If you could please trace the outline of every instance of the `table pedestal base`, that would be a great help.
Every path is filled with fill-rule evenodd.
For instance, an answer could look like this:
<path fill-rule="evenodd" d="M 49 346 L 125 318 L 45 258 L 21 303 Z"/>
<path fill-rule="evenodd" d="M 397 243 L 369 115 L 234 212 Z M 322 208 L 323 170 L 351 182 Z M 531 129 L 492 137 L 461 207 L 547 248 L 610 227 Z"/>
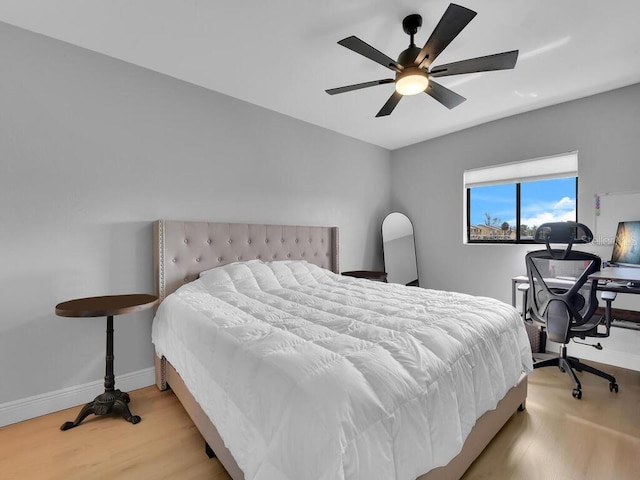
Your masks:
<path fill-rule="evenodd" d="M 130 395 L 115 388 L 114 361 L 114 352 L 113 343 L 114 339 L 113 316 L 138 311 L 149 308 L 157 303 L 157 297 L 152 295 L 138 294 L 131 295 L 114 295 L 98 297 L 90 297 L 72 300 L 56 305 L 56 314 L 71 317 L 93 317 L 107 315 L 104 392 L 96 397 L 93 401 L 86 404 L 73 422 L 66 422 L 59 428 L 64 431 L 76 427 L 90 414 L 105 415 L 113 412 L 118 413 L 126 420 L 133 424 L 139 423 L 141 418 L 131 413 L 128 404 L 130 400 Z"/>
<path fill-rule="evenodd" d="M 104 415 L 114 412 L 119 412 L 123 418 L 133 424 L 137 424 L 142 418 L 132 414 L 128 405 L 130 398 L 128 393 L 116 389 L 111 391 L 106 391 L 95 398 L 93 401 L 86 404 L 73 422 L 66 422 L 59 428 L 64 431 L 79 425 L 89 414 Z"/>

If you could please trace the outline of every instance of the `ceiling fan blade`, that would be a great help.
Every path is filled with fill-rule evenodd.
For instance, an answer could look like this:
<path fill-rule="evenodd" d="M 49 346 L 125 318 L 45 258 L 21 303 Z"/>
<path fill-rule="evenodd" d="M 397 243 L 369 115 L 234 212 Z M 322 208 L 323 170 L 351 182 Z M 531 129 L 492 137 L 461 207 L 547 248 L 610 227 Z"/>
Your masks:
<path fill-rule="evenodd" d="M 449 109 L 452 109 L 466 100 L 466 98 L 433 81 L 430 78 L 429 84 L 425 92 L 439 102 Z"/>
<path fill-rule="evenodd" d="M 325 90 L 327 94 L 333 95 L 374 86 L 384 84 L 392 83 L 395 81 L 392 79 L 383 79 L 381 80 L 373 81 L 335 88 Z"/>
<path fill-rule="evenodd" d="M 397 105 L 403 96 L 396 91 L 394 92 L 381 109 L 376 115 L 376 117 L 386 116 L 390 115 Z"/>
<path fill-rule="evenodd" d="M 421 68 L 425 68 L 431 65 L 436 58 L 467 25 L 476 15 L 476 12 L 461 6 L 454 4 L 450 4 L 429 38 L 416 58 L 414 63 Z"/>
<path fill-rule="evenodd" d="M 394 71 L 399 72 L 403 70 L 403 67 L 394 60 L 358 38 L 359 37 L 351 36 L 337 42 L 339 44 L 361 55 Z"/>
<path fill-rule="evenodd" d="M 498 70 L 513 69 L 517 61 L 519 50 L 513 51 L 505 52 L 461 61 L 434 67 L 429 74 L 432 77 L 440 77 L 452 75 Z"/>

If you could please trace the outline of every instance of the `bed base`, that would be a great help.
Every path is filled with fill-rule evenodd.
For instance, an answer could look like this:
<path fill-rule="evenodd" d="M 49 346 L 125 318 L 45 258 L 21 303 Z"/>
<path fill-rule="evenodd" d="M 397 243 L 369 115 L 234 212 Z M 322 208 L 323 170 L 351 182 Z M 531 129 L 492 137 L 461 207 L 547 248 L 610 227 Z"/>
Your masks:
<path fill-rule="evenodd" d="M 156 385 L 161 390 L 165 390 L 170 387 L 175 394 L 205 440 L 205 450 L 210 459 L 212 452 L 218 458 L 233 480 L 244 480 L 244 474 L 229 451 L 226 447 L 216 428 L 189 391 L 180 376 L 169 362 L 164 357 L 160 358 L 156 355 L 155 359 L 156 375 Z"/>
<path fill-rule="evenodd" d="M 509 390 L 505 396 L 500 401 L 495 409 L 487 412 L 479 418 L 469 435 L 463 446 L 462 451 L 445 466 L 436 468 L 421 476 L 416 480 L 445 480 L 460 479 L 464 473 L 514 413 L 519 410 L 524 410 L 527 393 L 527 378 L 524 374 L 517 385 Z M 186 387 L 182 379 L 168 360 L 156 356 L 155 360 L 156 374 L 156 385 L 161 390 L 171 388 L 180 401 L 205 440 L 205 449 L 210 457 L 214 452 L 233 480 L 244 480 L 244 474 L 225 445 L 216 428 Z"/>

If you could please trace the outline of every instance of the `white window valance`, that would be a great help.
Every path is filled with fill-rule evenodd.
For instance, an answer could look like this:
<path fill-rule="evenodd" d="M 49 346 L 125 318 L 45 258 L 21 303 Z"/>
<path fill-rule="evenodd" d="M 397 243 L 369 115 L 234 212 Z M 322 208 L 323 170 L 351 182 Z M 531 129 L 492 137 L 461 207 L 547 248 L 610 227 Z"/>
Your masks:
<path fill-rule="evenodd" d="M 558 178 L 578 177 L 578 151 L 561 154 L 522 161 L 514 162 L 468 170 L 464 171 L 464 189 L 481 186 L 517 183 Z"/>

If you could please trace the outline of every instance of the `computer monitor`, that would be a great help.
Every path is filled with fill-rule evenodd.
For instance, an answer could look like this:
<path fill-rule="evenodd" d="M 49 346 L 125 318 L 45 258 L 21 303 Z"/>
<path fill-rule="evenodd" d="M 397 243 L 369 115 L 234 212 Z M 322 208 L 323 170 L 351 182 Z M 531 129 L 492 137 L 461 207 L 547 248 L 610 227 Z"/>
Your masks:
<path fill-rule="evenodd" d="M 625 221 L 619 222 L 617 230 L 611 259 L 611 263 L 615 266 L 632 267 L 640 267 L 640 221 Z"/>

